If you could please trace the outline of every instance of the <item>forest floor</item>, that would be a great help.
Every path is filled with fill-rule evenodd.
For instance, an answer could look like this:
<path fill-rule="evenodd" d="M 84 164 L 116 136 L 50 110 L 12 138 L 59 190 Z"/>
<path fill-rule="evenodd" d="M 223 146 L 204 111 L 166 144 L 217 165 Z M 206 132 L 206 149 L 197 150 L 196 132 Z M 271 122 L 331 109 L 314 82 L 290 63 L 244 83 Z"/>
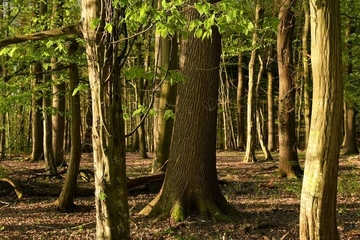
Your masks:
<path fill-rule="evenodd" d="M 301 181 L 294 179 L 283 179 L 277 177 L 277 161 L 260 161 L 254 164 L 248 164 L 240 162 L 244 153 L 232 151 L 217 152 L 218 177 L 221 182 L 221 188 L 226 199 L 239 210 L 239 217 L 230 223 L 215 222 L 211 219 L 204 219 L 192 214 L 183 222 L 177 223 L 170 220 L 155 222 L 153 218 L 144 217 L 136 214 L 157 195 L 144 188 L 129 191 L 129 203 L 131 215 L 131 239 L 266 239 L 298 239 L 299 233 L 299 203 L 301 188 Z M 78 207 L 75 213 L 59 213 L 53 205 L 61 188 L 62 180 L 57 178 L 46 182 L 43 176 L 43 163 L 31 163 L 23 156 L 18 156 L 9 156 L 4 160 L 0 162 L 0 167 L 5 168 L 9 177 L 21 185 L 24 194 L 21 199 L 17 199 L 16 195 L 12 189 L 1 183 L 0 188 L 0 240 L 9 239 L 13 240 L 20 239 L 95 239 L 95 211 L 93 195 L 77 197 L 75 201 Z M 339 173 L 337 219 L 339 232 L 342 239 L 360 239 L 360 162 L 357 155 L 350 157 L 341 157 Z M 151 158 L 146 160 L 140 159 L 136 154 L 127 153 L 128 174 L 130 178 L 149 175 Z M 87 192 L 93 193 L 93 182 L 91 178 L 86 181 L 79 178 L 79 187 L 83 196 Z M 87 169 L 92 170 L 93 165 L 91 155 L 85 153 L 82 158 L 81 169 Z M 300 152 L 300 158 L 305 156 Z"/>

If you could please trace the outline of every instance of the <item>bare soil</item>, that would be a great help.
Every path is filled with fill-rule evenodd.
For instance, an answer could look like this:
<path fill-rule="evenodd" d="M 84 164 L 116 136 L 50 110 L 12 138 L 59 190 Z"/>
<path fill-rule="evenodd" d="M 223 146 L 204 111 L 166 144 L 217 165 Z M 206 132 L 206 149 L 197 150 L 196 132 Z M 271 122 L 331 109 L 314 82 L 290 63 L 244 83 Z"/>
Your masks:
<path fill-rule="evenodd" d="M 154 218 L 143 217 L 136 214 L 157 195 L 146 188 L 132 189 L 129 193 L 129 205 L 131 209 L 131 235 L 133 239 L 281 239 L 298 239 L 299 225 L 299 203 L 301 187 L 301 181 L 296 179 L 287 179 L 277 178 L 277 161 L 261 161 L 255 164 L 246 164 L 241 162 L 243 153 L 232 151 L 218 152 L 217 164 L 219 180 L 224 195 L 240 212 L 239 216 L 230 223 L 216 222 L 212 219 L 199 218 L 195 213 L 191 213 L 185 222 L 177 223 L 170 220 L 156 222 Z M 7 169 L 7 174 L 20 185 L 24 194 L 22 198 L 18 199 L 12 188 L 8 184 L 0 182 L 0 239 L 37 239 L 95 239 L 95 210 L 93 198 L 93 178 L 79 178 L 79 196 L 75 200 L 77 211 L 70 213 L 62 213 L 56 210 L 54 203 L 61 188 L 62 178 L 45 179 L 42 175 L 44 167 L 42 163 L 30 163 L 25 156 L 16 156 L 12 155 L 0 162 L 0 166 Z M 342 239 L 360 239 L 360 178 L 359 174 L 360 162 L 357 156 L 340 158 L 340 165 L 338 195 L 338 228 Z M 131 153 L 127 153 L 127 170 L 130 178 L 149 175 L 151 159 L 139 159 L 138 155 Z M 83 153 L 81 168 L 92 170 L 92 155 Z"/>

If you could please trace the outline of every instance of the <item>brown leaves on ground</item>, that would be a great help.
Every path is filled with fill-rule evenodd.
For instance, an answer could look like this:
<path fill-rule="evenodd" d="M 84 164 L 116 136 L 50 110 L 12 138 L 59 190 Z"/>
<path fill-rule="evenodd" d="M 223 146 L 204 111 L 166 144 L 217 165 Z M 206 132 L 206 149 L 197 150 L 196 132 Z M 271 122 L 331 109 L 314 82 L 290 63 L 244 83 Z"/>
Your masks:
<path fill-rule="evenodd" d="M 153 218 L 142 217 L 136 214 L 155 197 L 156 193 L 152 193 L 149 188 L 139 188 L 131 190 L 129 194 L 129 203 L 131 210 L 131 235 L 133 239 L 272 239 L 298 239 L 299 221 L 299 201 L 302 181 L 277 178 L 277 163 L 272 161 L 261 162 L 254 164 L 245 164 L 241 162 L 243 152 L 218 152 L 218 174 L 222 191 L 227 200 L 239 210 L 240 214 L 232 223 L 222 223 L 216 222 L 211 219 L 201 219 L 192 212 L 184 222 L 176 223 L 171 220 L 155 222 Z M 9 177 L 21 185 L 24 195 L 19 201 L 10 186 L 0 182 L 0 239 L 47 239 L 95 239 L 95 212 L 93 196 L 85 196 L 76 198 L 77 210 L 72 213 L 60 213 L 53 207 L 57 196 L 38 196 L 33 194 L 41 185 L 43 191 L 54 190 L 60 186 L 64 178 L 54 178 L 49 182 L 42 177 L 44 165 L 40 162 L 32 164 L 21 157 L 10 157 L 0 163 L 0 167 L 5 168 Z M 342 239 L 360 239 L 360 201 L 359 197 L 360 187 L 358 172 L 360 165 L 359 159 L 354 158 L 341 158 L 340 163 L 338 209 L 338 228 Z M 128 174 L 131 178 L 144 176 L 150 174 L 150 160 L 142 160 L 135 154 L 127 153 Z M 92 156 L 84 153 L 81 165 L 81 169 L 93 169 Z M 88 182 L 79 177 L 79 188 L 93 190 L 93 181 Z M 88 192 L 84 190 L 83 195 Z"/>

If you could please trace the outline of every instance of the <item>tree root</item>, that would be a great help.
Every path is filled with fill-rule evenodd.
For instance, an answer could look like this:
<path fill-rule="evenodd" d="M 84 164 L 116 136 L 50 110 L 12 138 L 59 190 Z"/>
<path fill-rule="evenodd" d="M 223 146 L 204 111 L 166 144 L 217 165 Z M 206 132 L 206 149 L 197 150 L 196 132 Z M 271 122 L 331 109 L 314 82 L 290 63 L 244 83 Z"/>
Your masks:
<path fill-rule="evenodd" d="M 22 191 L 20 189 L 16 183 L 11 179 L 7 177 L 3 177 L 5 178 L 0 178 L 0 181 L 6 182 L 10 184 L 13 188 L 19 200 L 20 199 L 21 199 L 23 195 Z"/>

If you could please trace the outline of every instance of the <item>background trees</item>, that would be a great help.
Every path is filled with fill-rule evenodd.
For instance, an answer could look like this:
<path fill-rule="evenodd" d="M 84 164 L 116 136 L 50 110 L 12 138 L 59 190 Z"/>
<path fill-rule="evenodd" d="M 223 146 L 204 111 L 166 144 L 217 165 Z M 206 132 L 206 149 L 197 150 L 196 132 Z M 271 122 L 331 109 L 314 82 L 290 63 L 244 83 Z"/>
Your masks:
<path fill-rule="evenodd" d="M 161 1 L 159 9 L 149 2 L 137 1 L 83 1 L 83 19 L 85 23 L 81 39 L 78 35 L 80 31 L 74 19 L 79 19 L 77 1 L 49 1 L 42 2 L 24 1 L 23 6 L 16 1 L 9 4 L 2 2 L 2 13 L 0 51 L 3 77 L 1 95 L 8 97 L 1 100 L 1 153 L 9 153 L 32 147 L 32 157 L 35 161 L 45 156 L 50 174 L 56 174 L 55 158 L 62 159 L 64 152 L 61 143 L 71 147 L 71 163 L 68 169 L 70 181 L 64 185 L 73 185 L 77 174 L 79 135 L 89 138 L 89 131 L 85 132 L 85 122 L 93 117 L 93 140 L 97 190 L 98 220 L 104 213 L 123 211 L 123 217 L 116 216 L 106 224 L 112 227 L 121 222 L 125 233 L 128 229 L 126 198 L 125 161 L 125 148 L 135 148 L 136 137 L 124 135 L 139 125 L 139 116 L 145 116 L 141 124 L 141 156 L 146 157 L 146 150 L 156 149 L 153 173 L 163 166 L 169 155 L 170 166 L 159 202 L 164 201 L 162 195 L 173 198 L 165 212 L 169 213 L 171 206 L 189 208 L 188 198 L 199 200 L 195 204 L 202 212 L 213 213 L 208 208 L 214 204 L 203 200 L 210 194 L 216 196 L 212 200 L 219 209 L 226 204 L 216 184 L 215 148 L 244 147 L 244 130 L 248 131 L 245 160 L 255 161 L 254 152 L 263 140 L 267 141 L 270 149 L 275 151 L 274 135 L 279 134 L 279 173 L 284 176 L 301 176 L 297 153 L 298 146 L 307 146 L 312 82 L 307 68 L 310 58 L 307 47 L 308 5 L 295 7 L 295 1 L 281 1 L 275 5 L 256 2 L 256 13 L 254 18 L 253 8 L 235 1 L 203 2 Z M 349 23 L 345 44 L 347 53 L 346 110 L 346 153 L 356 153 L 356 98 L 358 94 L 356 82 L 357 55 L 356 34 L 351 27 L 354 23 Z M 64 79 L 65 87 L 72 86 L 66 91 L 62 88 L 64 96 L 73 101 L 77 95 L 85 102 L 87 92 L 91 92 L 92 113 L 85 104 L 75 109 L 78 103 L 65 104 L 65 108 L 51 105 L 51 101 L 57 102 L 58 90 L 49 91 L 52 86 L 59 86 L 58 79 Z M 171 152 L 168 152 L 172 130 L 172 111 L 176 95 L 174 89 L 170 90 L 173 82 L 183 81 L 178 94 L 176 121 Z M 181 36 L 182 60 L 181 72 L 185 80 L 176 73 L 177 63 L 177 36 Z M 65 117 L 67 125 L 65 138 L 54 126 L 60 115 Z M 78 65 L 80 82 L 76 87 L 65 69 L 75 70 L 74 62 Z M 108 231 L 105 223 L 99 220 L 98 225 L 99 237 L 109 234 L 118 237 L 114 232 Z M 158 108 L 152 111 L 153 92 L 162 89 Z M 187 196 L 171 193 L 176 184 L 180 184 L 188 192 Z M 79 46 L 76 54 L 68 54 L 73 43 L 70 39 L 77 39 Z M 57 26 L 47 19 L 57 14 L 62 23 Z M 244 107 L 249 112 L 247 128 L 243 125 Z M 221 99 L 218 99 L 218 76 L 222 76 Z M 274 128 L 273 114 L 278 108 L 278 129 Z M 186 19 L 179 9 L 193 8 Z M 268 133 L 257 141 L 255 127 L 259 129 L 258 133 Z M 349 1 L 346 9 L 356 9 L 356 3 Z M 185 183 L 195 175 L 193 185 L 187 188 Z M 110 11 L 100 15 L 101 4 Z M 223 35 L 221 51 L 218 31 Z M 180 211 L 173 215 L 178 219 L 183 219 Z M 181 176 L 182 172 L 186 167 L 192 170 Z M 242 103 L 243 97 L 248 97 L 248 104 Z M 153 46 L 155 29 L 158 38 Z M 277 26 L 277 40 L 273 32 Z M 56 11 L 45 11 L 45 6 Z M 61 15 L 56 6 L 62 6 Z M 45 125 L 41 126 L 41 120 L 47 120 Z M 312 62 L 314 69 L 318 67 L 316 62 Z M 313 100 L 320 96 L 316 91 Z M 276 41 L 278 49 L 272 49 Z M 90 77 L 90 89 L 86 79 Z M 279 79 L 280 86 L 273 85 Z M 321 96 L 328 100 L 333 96 Z M 115 203 L 115 199 L 121 199 L 121 203 Z M 279 12 L 277 21 L 273 16 Z M 328 114 L 334 115 L 332 107 Z M 60 138 L 51 138 L 59 133 Z M 55 28 L 39 33 L 34 32 Z M 234 118 L 236 109 L 238 118 Z M 300 12 L 295 17 L 294 11 Z M 42 144 L 43 136 L 46 144 Z M 85 63 L 85 48 L 87 59 Z"/>

